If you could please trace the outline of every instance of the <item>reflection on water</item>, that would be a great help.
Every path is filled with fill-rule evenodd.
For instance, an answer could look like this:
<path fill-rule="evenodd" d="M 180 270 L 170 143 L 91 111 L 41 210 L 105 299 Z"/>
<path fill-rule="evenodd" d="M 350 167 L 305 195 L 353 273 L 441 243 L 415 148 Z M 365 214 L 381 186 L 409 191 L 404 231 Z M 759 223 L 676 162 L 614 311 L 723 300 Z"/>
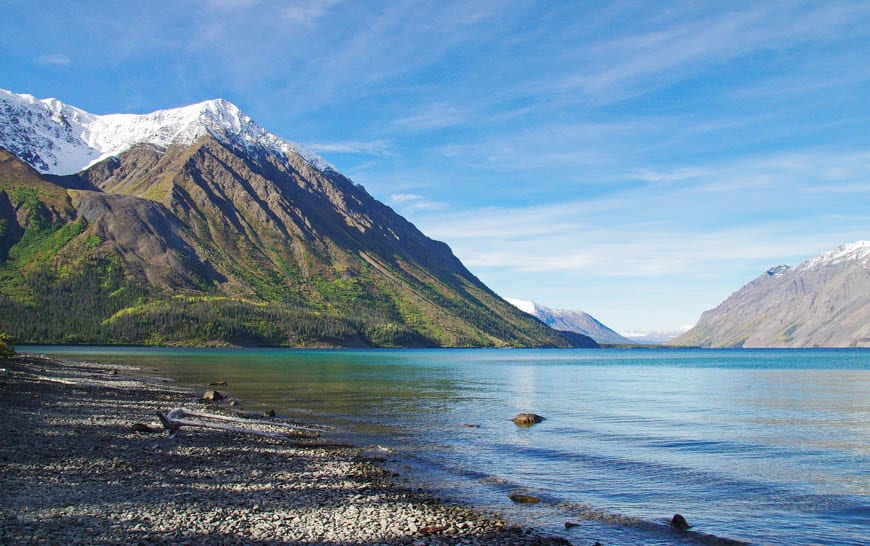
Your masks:
<path fill-rule="evenodd" d="M 271 407 L 295 417 L 315 416 L 361 444 L 387 445 L 394 451 L 394 465 L 401 475 L 425 480 L 440 491 L 507 514 L 518 521 L 537 525 L 579 542 L 607 536 L 620 542 L 667 544 L 701 539 L 675 535 L 664 523 L 675 511 L 685 514 L 700 533 L 765 543 L 861 543 L 866 538 L 870 515 L 867 499 L 870 470 L 870 351 L 852 350 L 755 351 L 681 350 L 420 350 L 336 351 L 192 349 L 61 349 L 54 349 L 68 356 L 156 367 L 184 384 L 204 387 L 210 381 L 228 381 L 228 390 L 252 409 Z M 509 419 L 522 410 L 543 414 L 547 421 L 530 428 L 517 428 Z M 534 507 L 514 507 L 505 495 L 517 491 L 533 493 L 546 501 Z M 561 524 L 567 519 L 584 519 L 583 525 L 566 532 Z"/>

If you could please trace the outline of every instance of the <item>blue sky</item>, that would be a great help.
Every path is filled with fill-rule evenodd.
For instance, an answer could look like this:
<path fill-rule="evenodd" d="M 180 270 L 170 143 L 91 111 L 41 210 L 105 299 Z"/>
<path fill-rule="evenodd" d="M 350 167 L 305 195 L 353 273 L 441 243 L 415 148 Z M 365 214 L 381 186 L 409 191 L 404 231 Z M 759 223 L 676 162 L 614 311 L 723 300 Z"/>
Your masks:
<path fill-rule="evenodd" d="M 556 307 L 584 309 L 618 330 L 670 329 L 694 323 L 701 313 L 774 264 L 794 264 L 840 244 L 870 238 L 870 2 L 719 2 L 345 1 L 187 0 L 135 2 L 0 0 L 0 87 L 41 97 L 52 96 L 95 113 L 146 112 L 223 96 L 273 133 L 308 146 L 435 239 L 445 240 L 472 271 L 498 293 Z"/>

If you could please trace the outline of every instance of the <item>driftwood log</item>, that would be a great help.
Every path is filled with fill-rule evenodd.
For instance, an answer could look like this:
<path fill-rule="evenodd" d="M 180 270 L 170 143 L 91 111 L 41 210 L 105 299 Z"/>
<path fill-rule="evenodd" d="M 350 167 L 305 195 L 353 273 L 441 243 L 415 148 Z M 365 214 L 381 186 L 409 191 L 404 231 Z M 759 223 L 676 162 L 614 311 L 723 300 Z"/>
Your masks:
<path fill-rule="evenodd" d="M 237 433 L 248 434 L 284 440 L 290 440 L 290 435 L 253 428 L 249 425 L 260 425 L 284 428 L 296 432 L 310 432 L 317 433 L 322 432 L 324 428 L 309 427 L 280 422 L 250 419 L 220 415 L 194 411 L 183 408 L 175 408 L 165 412 L 156 412 L 164 429 L 168 431 L 170 438 L 174 437 L 180 427 L 197 427 L 221 430 Z M 350 445 L 312 442 L 290 442 L 294 445 L 301 447 L 345 448 L 354 447 Z M 248 425 L 247 427 L 237 425 Z"/>
<path fill-rule="evenodd" d="M 270 427 L 286 428 L 294 431 L 319 432 L 323 429 L 307 427 L 272 421 L 245 419 L 234 417 L 194 411 L 183 408 L 175 408 L 165 412 L 156 412 L 164 429 L 169 430 L 171 437 L 181 426 L 189 426 L 216 429 L 231 432 L 259 435 L 266 437 L 284 439 L 287 435 L 254 428 L 244 427 L 237 425 L 266 425 Z"/>

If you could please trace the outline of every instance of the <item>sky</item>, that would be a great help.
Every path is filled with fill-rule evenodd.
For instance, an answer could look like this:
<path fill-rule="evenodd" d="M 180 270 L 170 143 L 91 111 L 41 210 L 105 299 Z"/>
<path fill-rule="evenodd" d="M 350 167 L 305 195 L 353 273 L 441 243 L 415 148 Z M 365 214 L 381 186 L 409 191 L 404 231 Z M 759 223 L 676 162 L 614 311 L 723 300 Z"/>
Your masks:
<path fill-rule="evenodd" d="M 585 310 L 618 331 L 670 330 L 687 326 L 767 268 L 782 263 L 792 265 L 844 243 L 870 239 L 870 1 L 705 2 L 411 1 L 270 0 L 80 1 L 0 0 L 0 87 L 42 98 L 54 97 L 93 113 L 144 113 L 220 97 L 229 100 L 271 132 L 312 149 L 433 238 L 445 241 L 472 272 L 501 296 L 533 300 L 550 307 Z"/>

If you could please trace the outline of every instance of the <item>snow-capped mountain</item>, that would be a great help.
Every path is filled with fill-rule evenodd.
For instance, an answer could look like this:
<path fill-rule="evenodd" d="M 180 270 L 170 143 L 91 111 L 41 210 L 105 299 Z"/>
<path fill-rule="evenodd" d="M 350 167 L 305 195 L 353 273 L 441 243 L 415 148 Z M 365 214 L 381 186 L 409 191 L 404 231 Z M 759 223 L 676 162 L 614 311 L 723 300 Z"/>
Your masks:
<path fill-rule="evenodd" d="M 803 262 L 794 268 L 779 266 L 770 269 L 738 290 L 714 309 L 705 312 L 692 330 L 674 340 L 672 344 L 718 347 L 870 347 L 870 241 L 859 241 L 851 244 L 845 244 Z"/>
<path fill-rule="evenodd" d="M 445 243 L 433 240 L 315 155 L 266 131 L 231 104 L 220 99 L 144 115 L 95 115 L 53 99 L 0 92 L 0 330 L 25 343 L 82 343 L 334 346 L 597 346 L 592 339 L 578 334 L 556 331 L 509 305 L 471 274 Z"/>
<path fill-rule="evenodd" d="M 509 298 L 504 299 L 519 309 L 537 318 L 552 328 L 558 330 L 579 333 L 591 337 L 598 343 L 615 344 L 630 344 L 635 342 L 622 336 L 590 315 L 580 310 L 553 309 L 532 301 Z"/>
<path fill-rule="evenodd" d="M 794 270 L 797 272 L 816 270 L 838 264 L 850 262 L 860 262 L 864 265 L 865 269 L 870 269 L 870 241 L 858 241 L 854 243 L 840 245 L 836 249 L 824 253 L 816 257 L 801 263 Z"/>
<path fill-rule="evenodd" d="M 41 99 L 0 89 L 0 145 L 28 163 L 41 173 L 62 175 L 76 173 L 106 158 L 119 155 L 137 144 L 150 144 L 163 150 L 172 145 L 189 146 L 202 136 L 209 135 L 221 142 L 255 157 L 270 154 L 283 160 L 288 153 L 295 152 L 320 171 L 332 170 L 331 164 L 297 144 L 280 138 L 266 131 L 231 103 L 222 99 L 210 100 L 179 108 L 156 111 L 148 114 L 119 114 L 95 115 L 52 98 Z"/>

